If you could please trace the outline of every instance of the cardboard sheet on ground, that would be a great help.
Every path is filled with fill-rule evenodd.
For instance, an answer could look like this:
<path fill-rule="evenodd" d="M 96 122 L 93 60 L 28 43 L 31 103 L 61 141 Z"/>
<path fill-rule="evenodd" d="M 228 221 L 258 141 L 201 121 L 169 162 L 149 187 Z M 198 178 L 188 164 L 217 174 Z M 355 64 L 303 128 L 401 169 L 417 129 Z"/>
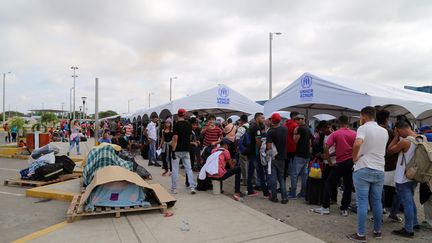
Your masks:
<path fill-rule="evenodd" d="M 134 172 L 128 170 L 118 166 L 107 166 L 97 171 L 91 183 L 87 186 L 85 191 L 81 197 L 79 204 L 79 208 L 80 210 L 84 208 L 84 204 L 87 200 L 92 192 L 97 186 L 116 181 L 126 181 L 147 189 L 153 192 L 152 195 L 154 195 L 155 199 L 159 204 L 166 203 L 168 207 L 172 207 L 175 204 L 176 200 L 174 197 L 169 194 L 165 188 L 158 184 L 150 184 L 143 180 L 139 175 Z"/>

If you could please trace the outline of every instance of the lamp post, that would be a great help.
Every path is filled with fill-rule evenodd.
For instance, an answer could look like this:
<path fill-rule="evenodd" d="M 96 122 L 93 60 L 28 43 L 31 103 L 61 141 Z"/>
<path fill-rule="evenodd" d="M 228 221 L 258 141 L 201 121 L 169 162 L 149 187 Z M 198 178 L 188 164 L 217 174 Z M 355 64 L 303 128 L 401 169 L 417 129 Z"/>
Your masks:
<path fill-rule="evenodd" d="M 72 90 L 75 88 L 71 87 L 70 90 L 70 106 L 69 115 L 69 119 L 72 119 L 73 118 L 72 111 Z"/>
<path fill-rule="evenodd" d="M 85 106 L 86 108 L 85 103 L 87 97 L 81 97 L 83 104 L 83 118 L 86 119 L 86 113 Z"/>
<path fill-rule="evenodd" d="M 79 117 L 77 118 L 82 119 L 82 108 L 84 107 L 80 106 L 79 107 Z"/>
<path fill-rule="evenodd" d="M 75 119 L 75 93 L 76 89 L 75 87 L 76 79 L 78 76 L 76 74 L 76 70 L 79 68 L 75 66 L 72 66 L 71 68 L 73 71 L 73 76 L 72 74 L 73 80 L 73 91 L 74 89 L 73 96 L 73 119 Z"/>
<path fill-rule="evenodd" d="M 174 77 L 170 77 L 170 103 L 172 100 L 172 81 L 173 79 L 177 79 L 177 78 L 175 75 Z"/>
<path fill-rule="evenodd" d="M 6 72 L 8 73 L 3 73 L 3 125 L 5 122 L 5 84 L 6 74 L 10 74 L 12 72 Z"/>
<path fill-rule="evenodd" d="M 277 32 L 269 32 L 269 99 L 273 98 L 272 97 L 272 44 L 273 36 L 276 35 L 280 35 L 283 33 Z"/>
<path fill-rule="evenodd" d="M 149 92 L 149 102 L 148 106 L 150 109 L 151 105 L 151 95 L 155 93 L 151 92 Z"/>
<path fill-rule="evenodd" d="M 128 99 L 128 115 L 130 112 L 130 102 L 134 100 L 132 99 Z"/>

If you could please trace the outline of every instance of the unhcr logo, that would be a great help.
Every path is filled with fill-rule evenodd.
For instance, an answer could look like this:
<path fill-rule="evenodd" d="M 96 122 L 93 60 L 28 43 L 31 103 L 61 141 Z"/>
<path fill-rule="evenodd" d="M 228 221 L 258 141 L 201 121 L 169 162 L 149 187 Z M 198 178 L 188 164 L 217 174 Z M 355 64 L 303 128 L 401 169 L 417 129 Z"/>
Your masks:
<path fill-rule="evenodd" d="M 306 75 L 306 77 L 305 75 L 301 81 L 301 87 L 304 89 L 309 89 L 312 85 L 312 79 L 311 77 Z"/>
<path fill-rule="evenodd" d="M 219 95 L 220 97 L 224 97 L 224 98 L 229 96 L 229 89 L 222 87 L 223 88 L 219 88 Z"/>

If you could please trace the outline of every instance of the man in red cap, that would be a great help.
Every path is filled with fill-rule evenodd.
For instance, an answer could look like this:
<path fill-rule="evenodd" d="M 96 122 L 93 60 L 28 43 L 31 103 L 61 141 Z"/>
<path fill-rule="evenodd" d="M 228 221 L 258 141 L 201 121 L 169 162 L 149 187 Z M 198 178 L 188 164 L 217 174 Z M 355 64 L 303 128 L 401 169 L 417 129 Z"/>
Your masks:
<path fill-rule="evenodd" d="M 284 167 L 285 169 L 285 161 L 287 156 L 286 152 L 286 148 L 288 129 L 284 126 L 280 126 L 281 121 L 281 117 L 279 113 L 275 113 L 270 117 L 271 123 L 271 127 L 268 131 L 266 140 L 267 148 L 267 154 L 266 158 L 270 162 L 271 166 L 271 174 L 269 178 L 269 184 L 271 191 L 271 198 L 268 199 L 273 202 L 278 202 L 277 193 L 277 181 L 279 182 L 281 190 L 281 203 L 284 204 L 288 203 L 288 197 L 286 188 Z M 276 149 L 276 155 L 274 152 L 274 146 Z"/>
<path fill-rule="evenodd" d="M 194 180 L 191 166 L 190 153 L 189 154 L 191 143 L 192 131 L 192 127 L 190 123 L 185 120 L 186 114 L 186 109 L 180 108 L 177 113 L 178 117 L 177 123 L 173 126 L 172 152 L 172 174 L 171 178 L 172 180 L 171 193 L 176 194 L 177 192 L 177 181 L 179 170 L 179 162 L 181 158 L 185 169 L 189 184 L 189 187 L 191 191 L 191 195 L 196 193 L 195 188 L 196 184 Z"/>

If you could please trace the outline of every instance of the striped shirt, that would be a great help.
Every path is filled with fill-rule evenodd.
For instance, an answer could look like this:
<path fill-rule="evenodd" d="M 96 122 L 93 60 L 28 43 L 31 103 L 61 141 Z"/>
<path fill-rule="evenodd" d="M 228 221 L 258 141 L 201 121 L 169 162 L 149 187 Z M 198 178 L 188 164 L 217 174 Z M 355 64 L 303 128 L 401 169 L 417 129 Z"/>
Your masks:
<path fill-rule="evenodd" d="M 210 146 L 212 142 L 214 142 L 218 141 L 221 136 L 222 138 L 222 130 L 218 127 L 216 126 L 212 129 L 210 129 L 206 130 L 204 140 L 204 146 Z"/>

